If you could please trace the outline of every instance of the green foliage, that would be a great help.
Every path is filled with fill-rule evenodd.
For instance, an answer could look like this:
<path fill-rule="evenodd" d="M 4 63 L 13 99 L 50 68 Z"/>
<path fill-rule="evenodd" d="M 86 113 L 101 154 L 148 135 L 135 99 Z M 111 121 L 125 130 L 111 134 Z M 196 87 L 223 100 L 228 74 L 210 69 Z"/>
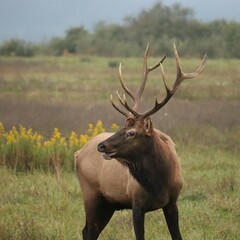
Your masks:
<path fill-rule="evenodd" d="M 240 47 L 239 43 L 240 39 L 240 24 L 235 22 L 232 22 L 228 24 L 224 30 L 224 38 L 226 45 L 226 49 L 228 49 L 228 57 L 240 58 Z"/>

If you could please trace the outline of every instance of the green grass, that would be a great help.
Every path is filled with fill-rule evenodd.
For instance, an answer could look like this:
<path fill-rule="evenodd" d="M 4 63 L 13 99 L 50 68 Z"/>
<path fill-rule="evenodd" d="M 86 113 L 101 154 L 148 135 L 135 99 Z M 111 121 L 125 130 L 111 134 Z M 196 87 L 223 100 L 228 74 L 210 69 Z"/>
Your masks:
<path fill-rule="evenodd" d="M 177 148 L 181 158 L 184 180 L 184 187 L 179 199 L 180 223 L 183 238 L 188 240 L 197 239 L 216 240 L 214 239 L 237 240 L 240 234 L 240 174 L 239 163 L 240 155 L 239 151 L 231 151 L 209 146 L 190 143 L 184 146 L 177 142 Z M 81 230 L 84 225 L 84 212 L 81 194 L 77 180 L 74 173 L 63 173 L 60 180 L 49 174 L 36 171 L 32 174 L 16 174 L 10 170 L 2 168 L 0 171 L 0 193 L 1 197 L 0 202 L 0 233 L 1 239 L 81 239 Z M 100 239 L 134 239 L 131 217 L 131 211 L 122 211 L 116 213 L 102 234 Z M 161 210 L 146 214 L 146 239 L 170 239 L 166 224 Z"/>
<path fill-rule="evenodd" d="M 83 217 L 82 204 L 77 181 L 73 174 L 65 174 L 61 183 L 57 182 L 55 178 L 51 175 L 40 173 L 36 173 L 33 175 L 16 175 L 9 171 L 10 170 L 1 169 L 1 201 L 0 239 L 77 239 L 79 227 L 77 223 L 81 224 Z"/>

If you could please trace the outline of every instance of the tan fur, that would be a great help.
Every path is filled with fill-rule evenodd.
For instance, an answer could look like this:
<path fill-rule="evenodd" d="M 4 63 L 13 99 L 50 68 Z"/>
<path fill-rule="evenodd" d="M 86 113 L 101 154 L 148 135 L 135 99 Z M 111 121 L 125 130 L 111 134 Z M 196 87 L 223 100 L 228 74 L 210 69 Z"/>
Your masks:
<path fill-rule="evenodd" d="M 114 160 L 106 160 L 102 157 L 102 153 L 97 152 L 97 144 L 106 139 L 113 134 L 109 133 L 102 133 L 90 141 L 82 149 L 75 153 L 76 169 L 77 173 L 80 183 L 83 194 L 86 192 L 86 188 L 90 188 L 94 191 L 99 192 L 107 199 L 112 202 L 119 202 L 119 201 L 128 203 L 130 200 L 135 188 L 140 188 L 139 184 L 133 178 L 129 173 L 128 169 L 117 161 L 113 159 Z"/>

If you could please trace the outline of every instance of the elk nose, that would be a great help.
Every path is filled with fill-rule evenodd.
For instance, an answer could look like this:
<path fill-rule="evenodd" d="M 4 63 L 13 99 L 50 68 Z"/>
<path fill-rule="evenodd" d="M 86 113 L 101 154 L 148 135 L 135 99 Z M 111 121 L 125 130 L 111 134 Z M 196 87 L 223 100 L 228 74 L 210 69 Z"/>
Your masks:
<path fill-rule="evenodd" d="M 98 151 L 101 152 L 105 152 L 105 145 L 103 143 L 99 143 L 97 147 Z"/>

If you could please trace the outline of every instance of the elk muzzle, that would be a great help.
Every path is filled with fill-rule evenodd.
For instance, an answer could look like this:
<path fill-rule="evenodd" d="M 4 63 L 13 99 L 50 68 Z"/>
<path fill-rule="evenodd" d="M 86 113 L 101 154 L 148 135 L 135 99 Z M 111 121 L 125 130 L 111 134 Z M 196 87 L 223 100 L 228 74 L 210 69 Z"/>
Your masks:
<path fill-rule="evenodd" d="M 107 149 L 106 144 L 103 142 L 102 142 L 98 144 L 97 148 L 99 152 L 104 153 L 103 156 L 105 160 L 111 160 L 116 155 L 116 151 L 115 150 L 111 150 L 111 151 Z"/>

